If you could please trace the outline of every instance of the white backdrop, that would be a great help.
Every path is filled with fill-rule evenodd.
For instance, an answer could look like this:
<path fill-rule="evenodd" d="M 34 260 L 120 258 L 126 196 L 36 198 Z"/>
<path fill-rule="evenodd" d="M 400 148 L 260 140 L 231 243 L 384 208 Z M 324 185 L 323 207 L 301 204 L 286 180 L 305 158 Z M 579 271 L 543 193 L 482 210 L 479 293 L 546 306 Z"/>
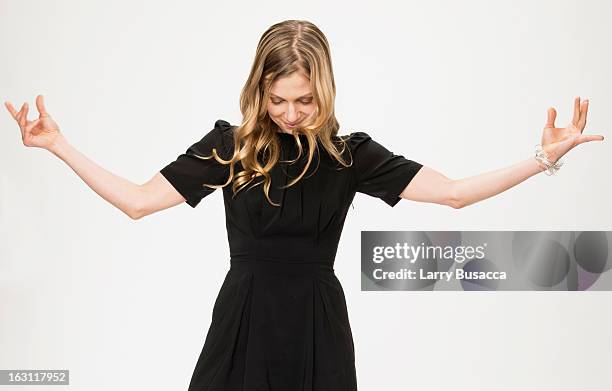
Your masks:
<path fill-rule="evenodd" d="M 540 138 L 548 106 L 558 108 L 557 126 L 570 122 L 575 95 L 591 100 L 586 133 L 605 135 L 606 141 L 583 144 L 565 156 L 566 163 L 556 176 L 538 175 L 500 195 L 460 210 L 402 200 L 393 210 L 381 201 L 359 193 L 348 215 L 334 268 L 345 289 L 355 343 L 359 390 L 609 390 L 612 381 L 611 292 L 360 292 L 360 230 L 611 230 L 610 132 L 612 99 L 611 6 L 604 1 L 410 2 L 221 2 L 49 1 L 0 0 L 0 94 L 18 108 L 26 100 L 35 116 L 35 94 L 44 94 L 48 109 L 72 145 L 105 168 L 136 183 L 143 183 L 211 129 L 216 119 L 240 122 L 238 96 L 249 71 L 259 36 L 272 24 L 285 19 L 306 19 L 318 24 L 330 41 L 337 86 L 337 114 L 343 134 L 364 130 L 390 149 L 457 179 L 510 165 L 531 156 Z M 95 194 L 65 164 L 47 151 L 24 147 L 16 124 L 5 109 L 0 118 L 0 347 L 0 369 L 70 369 L 70 390 L 186 390 L 210 322 L 213 303 L 230 264 L 221 191 L 214 192 L 194 210 L 185 204 L 133 221 Z"/>

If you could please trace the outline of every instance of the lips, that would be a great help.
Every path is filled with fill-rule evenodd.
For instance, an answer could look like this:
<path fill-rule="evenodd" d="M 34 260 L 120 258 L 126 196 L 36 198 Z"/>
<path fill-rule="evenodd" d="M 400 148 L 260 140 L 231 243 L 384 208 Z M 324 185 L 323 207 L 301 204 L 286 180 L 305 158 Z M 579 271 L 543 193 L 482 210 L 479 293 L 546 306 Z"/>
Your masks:
<path fill-rule="evenodd" d="M 297 126 L 300 122 L 296 123 L 291 123 L 285 122 L 283 123 L 289 127 L 293 127 Z"/>

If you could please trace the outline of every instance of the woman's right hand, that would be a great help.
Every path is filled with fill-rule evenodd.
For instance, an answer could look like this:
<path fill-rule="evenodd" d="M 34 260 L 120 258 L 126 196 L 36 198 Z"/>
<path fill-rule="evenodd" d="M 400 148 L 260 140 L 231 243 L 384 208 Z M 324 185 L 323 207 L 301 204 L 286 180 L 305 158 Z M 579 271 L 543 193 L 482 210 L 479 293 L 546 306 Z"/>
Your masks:
<path fill-rule="evenodd" d="M 45 149 L 49 149 L 61 134 L 58 125 L 46 111 L 42 95 L 36 96 L 36 104 L 39 114 L 39 118 L 35 120 L 31 121 L 27 119 L 28 109 L 28 105 L 26 101 L 23 105 L 18 113 L 10 102 L 5 102 L 5 105 L 13 117 L 17 122 L 21 130 L 23 145 L 30 147 L 37 147 Z"/>

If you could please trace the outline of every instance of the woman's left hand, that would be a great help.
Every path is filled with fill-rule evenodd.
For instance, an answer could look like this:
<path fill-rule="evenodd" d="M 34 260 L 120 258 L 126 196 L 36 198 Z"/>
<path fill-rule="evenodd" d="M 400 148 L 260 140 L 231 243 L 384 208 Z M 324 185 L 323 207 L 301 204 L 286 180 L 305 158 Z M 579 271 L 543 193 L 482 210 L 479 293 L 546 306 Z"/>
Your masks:
<path fill-rule="evenodd" d="M 589 141 L 603 141 L 604 137 L 601 135 L 586 135 L 582 134 L 586 124 L 589 100 L 584 100 L 581 104 L 580 97 L 576 97 L 574 103 L 574 113 L 572 121 L 566 128 L 556 128 L 554 124 L 556 116 L 556 111 L 553 107 L 548 109 L 548 118 L 543 133 L 541 142 L 542 148 L 546 153 L 549 161 L 553 162 L 557 161 L 570 150 L 576 146 Z"/>

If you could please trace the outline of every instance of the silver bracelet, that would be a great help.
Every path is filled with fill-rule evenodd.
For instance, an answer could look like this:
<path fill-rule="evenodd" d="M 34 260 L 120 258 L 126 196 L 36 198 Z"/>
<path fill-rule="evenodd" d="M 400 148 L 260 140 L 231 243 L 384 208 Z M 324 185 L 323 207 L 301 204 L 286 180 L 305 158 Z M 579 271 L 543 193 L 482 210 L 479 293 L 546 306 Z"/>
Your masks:
<path fill-rule="evenodd" d="M 560 169 L 564 162 L 560 159 L 556 162 L 551 162 L 546 154 L 542 148 L 541 144 L 536 144 L 535 158 L 545 169 L 545 173 L 549 176 L 554 174 Z"/>

